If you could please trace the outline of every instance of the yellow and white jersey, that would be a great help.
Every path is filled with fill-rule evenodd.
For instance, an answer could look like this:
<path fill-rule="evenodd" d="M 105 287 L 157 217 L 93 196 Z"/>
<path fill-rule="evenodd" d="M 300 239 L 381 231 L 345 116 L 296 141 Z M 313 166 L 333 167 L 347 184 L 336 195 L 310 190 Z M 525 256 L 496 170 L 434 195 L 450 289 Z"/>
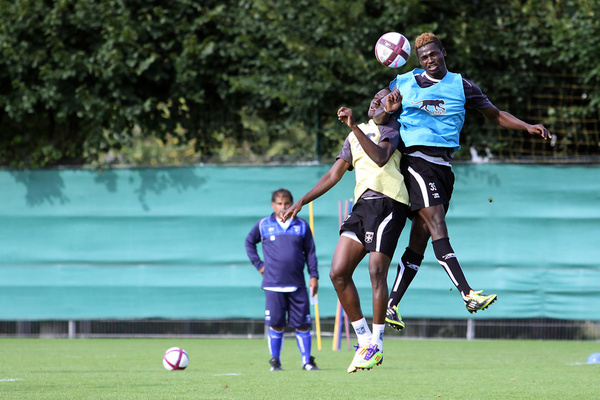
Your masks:
<path fill-rule="evenodd" d="M 344 147 L 349 147 L 351 157 L 343 156 L 344 150 L 340 153 L 340 157 L 351 163 L 355 171 L 356 183 L 354 194 L 354 198 L 358 199 L 362 196 L 364 192 L 370 189 L 383 194 L 397 201 L 405 204 L 409 204 L 409 196 L 405 185 L 403 176 L 400 171 L 400 163 L 401 155 L 398 149 L 394 152 L 386 164 L 382 167 L 377 166 L 366 153 L 352 131 L 348 136 Z M 389 138 L 390 134 L 386 132 L 383 138 L 380 128 L 387 128 L 383 125 L 379 126 L 370 120 L 357 126 L 375 143 L 379 143 L 381 139 Z M 389 140 L 394 144 L 398 140 Z M 391 131 L 395 134 L 399 136 L 397 131 Z"/>

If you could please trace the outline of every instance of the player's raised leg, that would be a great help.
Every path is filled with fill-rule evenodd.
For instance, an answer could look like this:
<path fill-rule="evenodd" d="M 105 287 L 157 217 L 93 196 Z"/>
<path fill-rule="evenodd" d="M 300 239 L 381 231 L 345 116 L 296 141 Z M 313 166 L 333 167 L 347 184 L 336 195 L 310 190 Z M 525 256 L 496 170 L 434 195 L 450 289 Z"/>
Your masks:
<path fill-rule="evenodd" d="M 398 331 L 400 331 L 405 328 L 405 324 L 402 319 L 398 310 L 398 306 L 403 296 L 406 292 L 409 286 L 416 275 L 423 259 L 423 255 L 419 255 L 408 247 L 407 247 L 398 265 L 396 278 L 392 287 L 388 301 L 385 320 L 387 325 Z"/>
<path fill-rule="evenodd" d="M 372 336 L 369 345 L 366 350 L 360 352 L 362 356 L 354 365 L 358 369 L 371 369 L 377 365 L 381 364 L 383 360 L 383 341 L 385 326 L 385 319 L 388 297 L 387 274 L 391 262 L 391 258 L 385 254 L 377 251 L 372 251 L 369 255 L 369 270 L 371 283 L 373 291 L 372 299 L 373 305 L 373 323 Z"/>
<path fill-rule="evenodd" d="M 338 298 L 354 329 L 358 340 L 358 347 L 353 360 L 348 368 L 349 373 L 356 371 L 355 362 L 361 358 L 360 349 L 368 347 L 372 335 L 370 329 L 361 309 L 358 291 L 354 282 L 352 276 L 358 264 L 364 257 L 367 254 L 365 248 L 359 240 L 346 236 L 345 232 L 340 237 L 337 244 L 332 261 L 332 267 L 330 271 L 330 278 L 338 296 Z"/>

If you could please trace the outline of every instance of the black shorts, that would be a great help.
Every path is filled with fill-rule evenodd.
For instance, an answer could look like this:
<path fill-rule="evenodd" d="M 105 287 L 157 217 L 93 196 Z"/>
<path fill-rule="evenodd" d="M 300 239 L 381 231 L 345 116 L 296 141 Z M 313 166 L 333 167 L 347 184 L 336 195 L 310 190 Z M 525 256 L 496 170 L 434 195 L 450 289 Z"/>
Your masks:
<path fill-rule="evenodd" d="M 441 165 L 429 162 L 422 158 L 408 155 L 403 155 L 401 159 L 401 169 L 409 194 L 411 206 L 411 210 L 414 211 L 427 207 L 439 205 L 444 205 L 446 212 L 452 195 L 455 178 L 450 166 Z"/>
<path fill-rule="evenodd" d="M 408 211 L 408 206 L 402 203 L 396 201 L 388 197 L 372 199 L 367 200 L 360 198 L 353 207 L 351 212 L 345 220 L 340 228 L 340 233 L 347 231 L 353 232 L 363 245 L 368 252 L 374 251 L 383 253 L 393 259 L 393 257 L 400 235 L 405 225 Z"/>

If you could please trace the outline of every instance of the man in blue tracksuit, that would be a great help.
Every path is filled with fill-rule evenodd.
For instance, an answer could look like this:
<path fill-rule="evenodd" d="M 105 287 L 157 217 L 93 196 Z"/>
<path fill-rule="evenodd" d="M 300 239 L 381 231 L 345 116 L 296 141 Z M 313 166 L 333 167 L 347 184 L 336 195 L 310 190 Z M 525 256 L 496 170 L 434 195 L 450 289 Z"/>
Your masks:
<path fill-rule="evenodd" d="M 316 295 L 318 290 L 318 266 L 314 242 L 310 227 L 305 220 L 299 218 L 282 222 L 281 214 L 293 204 L 292 194 L 286 189 L 280 189 L 272 193 L 271 205 L 275 213 L 258 221 L 253 227 L 245 239 L 245 248 L 251 262 L 263 277 L 262 286 L 266 296 L 265 323 L 268 327 L 268 343 L 271 356 L 271 371 L 282 371 L 280 358 L 285 325 L 296 329 L 296 339 L 302 358 L 303 370 L 318 370 L 311 353 L 311 326 L 310 305 L 304 275 L 304 266 L 307 265 L 310 278 L 309 286 L 312 295 Z M 256 244 L 262 242 L 264 262 L 259 257 Z"/>

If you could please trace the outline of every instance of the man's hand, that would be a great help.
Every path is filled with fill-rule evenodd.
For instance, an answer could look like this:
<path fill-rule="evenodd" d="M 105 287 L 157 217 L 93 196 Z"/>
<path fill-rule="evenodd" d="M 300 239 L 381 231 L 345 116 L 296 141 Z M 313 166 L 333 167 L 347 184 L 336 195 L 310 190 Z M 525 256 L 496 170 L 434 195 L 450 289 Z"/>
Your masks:
<path fill-rule="evenodd" d="M 352 109 L 346 107 L 342 107 L 338 110 L 337 115 L 339 120 L 347 125 L 351 128 L 356 125 L 355 121 L 354 121 Z"/>
<path fill-rule="evenodd" d="M 400 93 L 398 89 L 396 89 L 388 95 L 385 99 L 385 110 L 387 113 L 391 113 L 397 111 L 401 106 L 402 99 L 403 97 Z"/>
<path fill-rule="evenodd" d="M 287 209 L 282 212 L 281 215 L 282 222 L 286 222 L 289 218 L 294 219 L 295 219 L 296 215 L 301 211 L 302 207 L 301 201 L 297 201 L 297 202 Z"/>
<path fill-rule="evenodd" d="M 311 277 L 309 283 L 309 285 L 311 296 L 313 296 L 317 295 L 318 289 L 318 279 L 315 277 Z"/>
<path fill-rule="evenodd" d="M 531 134 L 538 134 L 543 137 L 542 138 L 546 139 L 550 139 L 552 138 L 552 134 L 541 124 L 536 124 L 538 125 L 532 125 L 527 131 Z"/>

